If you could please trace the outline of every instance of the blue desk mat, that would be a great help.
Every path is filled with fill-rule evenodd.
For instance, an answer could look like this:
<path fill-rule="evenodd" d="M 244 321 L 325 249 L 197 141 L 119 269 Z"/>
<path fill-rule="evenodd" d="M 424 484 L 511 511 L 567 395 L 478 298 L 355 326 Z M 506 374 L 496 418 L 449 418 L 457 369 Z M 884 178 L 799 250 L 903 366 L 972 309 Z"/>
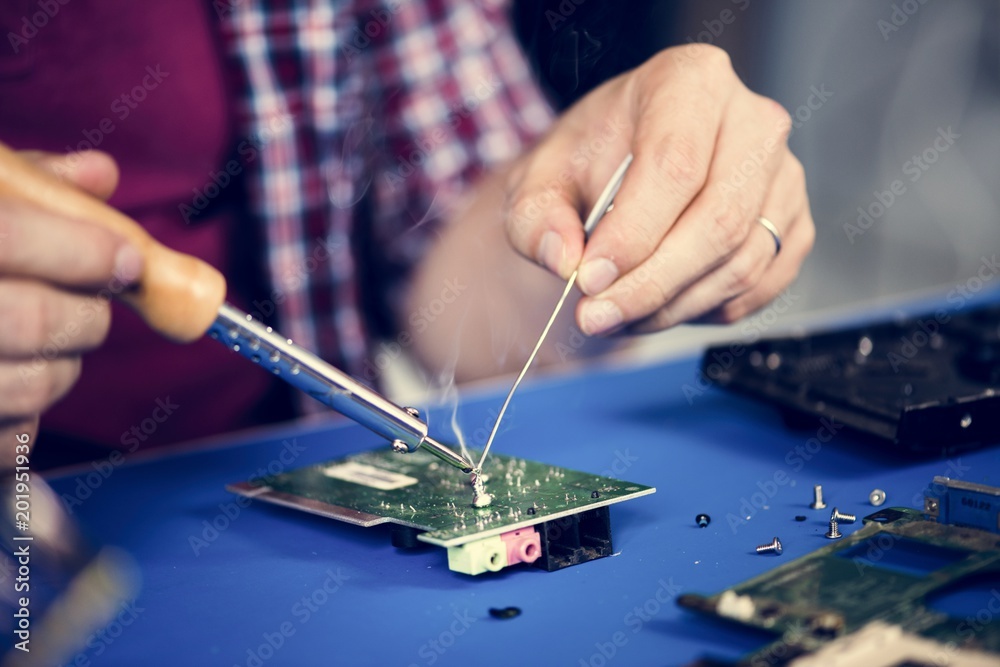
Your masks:
<path fill-rule="evenodd" d="M 695 384 L 697 358 L 688 358 L 639 369 L 601 369 L 527 381 L 513 403 L 495 451 L 654 485 L 658 493 L 612 507 L 615 556 L 552 573 L 521 567 L 473 578 L 448 571 L 445 550 L 429 547 L 405 553 L 390 546 L 388 527 L 365 529 L 257 502 L 241 508 L 224 484 L 388 445 L 354 423 L 330 419 L 245 433 L 198 448 L 151 457 L 132 455 L 104 475 L 87 466 L 50 480 L 94 538 L 129 550 L 142 568 L 143 587 L 134 605 L 76 656 L 80 665 L 441 665 L 679 665 L 706 654 L 733 659 L 766 642 L 768 636 L 683 612 L 674 601 L 682 592 L 716 592 L 822 546 L 830 512 L 809 510 L 813 484 L 822 484 L 829 506 L 862 516 L 874 511 L 867 499 L 873 488 L 885 489 L 888 505 L 922 506 L 922 491 L 935 474 L 1000 485 L 1000 451 L 992 449 L 931 461 L 910 461 L 880 450 L 837 425 L 792 431 L 771 407 Z M 464 397 L 457 418 L 474 446 L 483 444 L 506 386 Z M 431 408 L 431 433 L 450 440 L 450 409 Z M 759 556 L 753 549 L 778 535 L 785 546 L 782 556 Z M 515 619 L 495 619 L 487 610 L 511 606 L 523 610 Z M 694 524 L 699 512 L 713 517 L 707 529 Z"/>

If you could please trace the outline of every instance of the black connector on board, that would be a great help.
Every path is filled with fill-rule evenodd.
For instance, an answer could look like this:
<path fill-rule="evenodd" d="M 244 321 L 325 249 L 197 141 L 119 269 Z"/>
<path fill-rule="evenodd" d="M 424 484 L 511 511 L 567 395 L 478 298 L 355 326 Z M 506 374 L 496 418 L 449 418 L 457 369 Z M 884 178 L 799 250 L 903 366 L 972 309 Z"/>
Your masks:
<path fill-rule="evenodd" d="M 609 508 L 604 506 L 598 508 L 548 521 L 537 526 L 541 539 L 542 555 L 533 565 L 550 572 L 612 555 L 612 540 Z"/>

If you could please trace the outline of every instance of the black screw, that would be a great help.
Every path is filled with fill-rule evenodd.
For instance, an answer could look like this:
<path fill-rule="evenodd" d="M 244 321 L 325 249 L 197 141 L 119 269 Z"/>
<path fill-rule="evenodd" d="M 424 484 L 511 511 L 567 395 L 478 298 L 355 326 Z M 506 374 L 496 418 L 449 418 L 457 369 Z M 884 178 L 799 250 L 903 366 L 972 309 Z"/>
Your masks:
<path fill-rule="evenodd" d="M 591 497 L 595 499 L 600 498 L 600 492 L 596 490 L 592 492 Z"/>
<path fill-rule="evenodd" d="M 710 524 L 711 520 L 710 516 L 704 513 L 696 515 L 696 522 L 698 526 L 702 528 L 706 527 Z"/>
<path fill-rule="evenodd" d="M 532 515 L 536 514 L 536 510 L 535 507 L 532 506 L 527 509 L 527 514 Z"/>

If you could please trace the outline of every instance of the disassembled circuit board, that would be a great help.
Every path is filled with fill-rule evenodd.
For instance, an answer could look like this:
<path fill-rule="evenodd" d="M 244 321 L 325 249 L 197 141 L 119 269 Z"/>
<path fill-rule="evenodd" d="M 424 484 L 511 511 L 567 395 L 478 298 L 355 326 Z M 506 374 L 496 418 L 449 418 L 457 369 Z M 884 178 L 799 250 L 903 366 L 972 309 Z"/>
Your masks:
<path fill-rule="evenodd" d="M 1000 307 L 995 305 L 971 311 L 951 314 L 941 311 L 908 320 L 869 324 L 828 333 L 763 340 L 751 344 L 729 343 L 709 348 L 702 359 L 701 380 L 777 404 L 787 416 L 798 422 L 805 415 L 829 419 L 877 437 L 887 446 L 912 453 L 933 455 L 992 444 L 1000 440 L 1000 420 L 995 419 L 1000 406 Z"/>
<path fill-rule="evenodd" d="M 865 517 L 861 529 L 843 539 L 714 596 L 687 594 L 678 599 L 679 606 L 775 633 L 775 641 L 739 661 L 737 665 L 862 665 L 877 666 L 965 665 L 996 665 L 1000 659 L 1000 623 L 969 623 L 967 619 L 951 617 L 928 603 L 936 596 L 983 577 L 1000 575 L 1000 543 L 996 534 L 979 529 L 940 523 L 914 509 L 888 508 Z M 982 487 L 994 500 L 998 489 Z"/>
<path fill-rule="evenodd" d="M 612 554 L 609 505 L 656 492 L 652 487 L 501 455 L 492 455 L 484 467 L 482 478 L 493 500 L 489 507 L 472 507 L 469 479 L 422 451 L 401 455 L 386 451 L 370 451 L 255 481 L 228 485 L 228 491 L 366 527 L 386 523 L 394 524 L 393 543 L 402 547 L 414 545 L 414 539 L 448 549 L 449 568 L 472 576 L 524 562 L 552 571 Z"/>
<path fill-rule="evenodd" d="M 924 513 L 928 518 L 942 523 L 982 529 L 995 533 L 1000 533 L 1000 488 L 956 480 L 937 475 L 925 493 L 924 504 Z"/>

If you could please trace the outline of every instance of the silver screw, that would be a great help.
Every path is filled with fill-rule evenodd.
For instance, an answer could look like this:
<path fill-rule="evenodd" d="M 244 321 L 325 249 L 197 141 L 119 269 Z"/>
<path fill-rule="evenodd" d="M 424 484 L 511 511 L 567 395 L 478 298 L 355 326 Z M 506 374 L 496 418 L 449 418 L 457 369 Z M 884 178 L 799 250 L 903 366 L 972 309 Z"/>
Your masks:
<path fill-rule="evenodd" d="M 884 503 L 886 499 L 886 495 L 884 491 L 880 489 L 875 489 L 870 492 L 869 496 L 869 500 L 872 506 L 880 506 Z"/>
<path fill-rule="evenodd" d="M 413 417 L 419 419 L 420 417 L 420 413 L 418 409 L 413 407 L 404 407 L 404 411 Z"/>
<path fill-rule="evenodd" d="M 401 440 L 397 439 L 392 441 L 391 446 L 392 450 L 397 453 L 405 453 L 409 451 L 406 443 Z"/>
<path fill-rule="evenodd" d="M 837 520 L 831 516 L 828 532 L 824 536 L 830 539 L 837 539 L 843 537 L 839 531 Z"/>
<path fill-rule="evenodd" d="M 756 553 L 761 554 L 772 552 L 779 556 L 782 553 L 783 549 L 782 545 L 778 537 L 774 537 L 773 543 L 761 545 L 756 547 Z"/>
<path fill-rule="evenodd" d="M 856 521 L 856 515 L 844 513 L 841 513 L 837 508 L 833 508 L 831 515 L 831 519 L 838 522 L 853 523 Z"/>
<path fill-rule="evenodd" d="M 814 485 L 814 499 L 810 506 L 813 509 L 822 509 L 826 508 L 826 504 L 823 500 L 822 487 L 821 485 Z"/>

